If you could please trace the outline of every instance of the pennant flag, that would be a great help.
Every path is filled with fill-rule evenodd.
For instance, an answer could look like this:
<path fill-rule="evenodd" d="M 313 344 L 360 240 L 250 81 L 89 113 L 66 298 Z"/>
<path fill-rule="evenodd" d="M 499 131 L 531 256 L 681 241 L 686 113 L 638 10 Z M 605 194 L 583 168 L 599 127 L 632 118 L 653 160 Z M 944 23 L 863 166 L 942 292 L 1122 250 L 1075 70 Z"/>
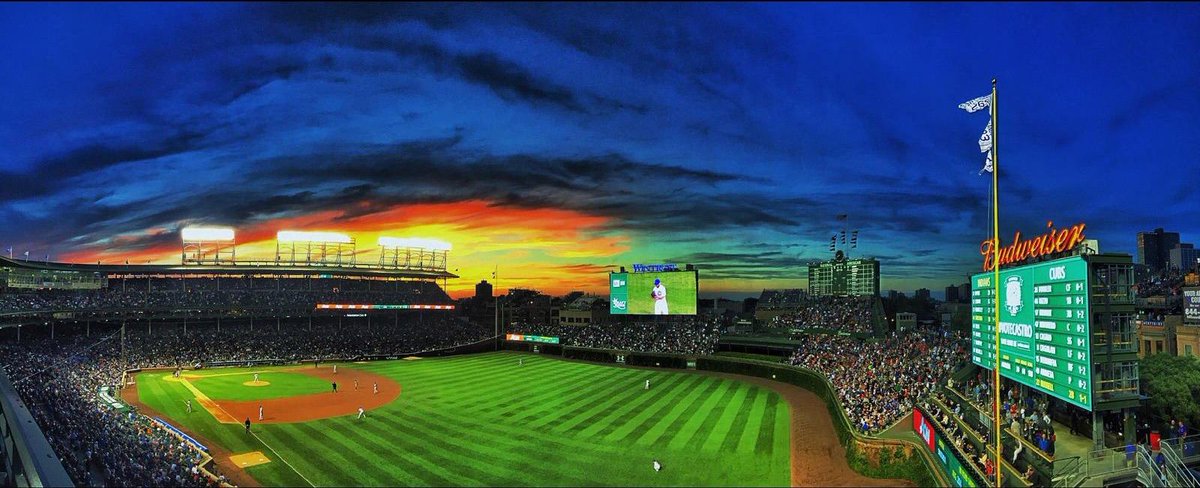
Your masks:
<path fill-rule="evenodd" d="M 851 241 L 851 247 L 856 249 L 857 245 L 857 240 L 858 230 L 854 230 L 852 234 Z"/>
<path fill-rule="evenodd" d="M 959 104 L 958 107 L 965 110 L 969 113 L 973 113 L 984 108 L 989 108 L 989 114 L 990 112 L 990 95 L 985 95 L 975 99 Z"/>
<path fill-rule="evenodd" d="M 30 253 L 30 251 L 25 251 L 24 254 L 25 257 L 28 257 Z"/>
<path fill-rule="evenodd" d="M 845 245 L 846 243 L 846 232 L 847 231 L 843 230 L 841 232 L 841 241 L 842 245 Z"/>
<path fill-rule="evenodd" d="M 986 157 L 985 166 L 980 170 L 979 174 L 982 174 L 984 172 L 989 172 L 989 173 L 993 171 L 993 163 L 992 156 L 991 152 L 988 152 Z"/>
<path fill-rule="evenodd" d="M 992 138 L 991 134 L 992 130 L 992 124 L 990 119 L 989 121 L 983 133 L 982 133 L 978 142 L 980 149 L 980 153 L 985 153 L 991 150 L 992 146 Z"/>

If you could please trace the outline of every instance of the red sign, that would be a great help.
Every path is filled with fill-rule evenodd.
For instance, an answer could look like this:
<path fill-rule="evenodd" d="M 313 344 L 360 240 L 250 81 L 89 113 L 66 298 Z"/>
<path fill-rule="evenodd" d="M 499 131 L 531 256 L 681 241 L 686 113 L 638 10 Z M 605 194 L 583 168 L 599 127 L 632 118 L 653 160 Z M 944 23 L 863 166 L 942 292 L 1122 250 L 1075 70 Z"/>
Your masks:
<path fill-rule="evenodd" d="M 999 266 L 1022 261 L 1028 258 L 1058 253 L 1072 249 L 1084 241 L 1085 237 L 1083 233 L 1086 224 L 1080 223 L 1066 229 L 1058 230 L 1053 228 L 1053 221 L 1048 221 L 1047 226 L 1050 230 L 1045 234 L 1022 241 L 1020 231 L 1016 232 L 1012 244 L 999 248 Z M 989 239 L 982 242 L 980 251 L 984 258 L 983 270 L 988 271 L 993 270 L 993 262 L 995 257 L 994 248 L 999 245 L 996 239 Z"/>

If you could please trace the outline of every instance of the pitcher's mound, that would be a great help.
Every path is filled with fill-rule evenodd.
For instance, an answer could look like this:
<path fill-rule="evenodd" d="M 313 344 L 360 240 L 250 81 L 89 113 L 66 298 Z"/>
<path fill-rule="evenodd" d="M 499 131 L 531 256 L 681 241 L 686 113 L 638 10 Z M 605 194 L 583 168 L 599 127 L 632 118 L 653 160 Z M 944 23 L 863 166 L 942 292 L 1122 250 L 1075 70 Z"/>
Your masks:
<path fill-rule="evenodd" d="M 230 456 L 230 461 L 239 467 L 244 468 L 268 463 L 271 461 L 259 451 L 254 451 L 246 453 Z"/>
<path fill-rule="evenodd" d="M 260 381 L 249 381 L 241 383 L 245 386 L 258 387 L 267 386 L 271 383 L 265 381 L 258 380 Z"/>

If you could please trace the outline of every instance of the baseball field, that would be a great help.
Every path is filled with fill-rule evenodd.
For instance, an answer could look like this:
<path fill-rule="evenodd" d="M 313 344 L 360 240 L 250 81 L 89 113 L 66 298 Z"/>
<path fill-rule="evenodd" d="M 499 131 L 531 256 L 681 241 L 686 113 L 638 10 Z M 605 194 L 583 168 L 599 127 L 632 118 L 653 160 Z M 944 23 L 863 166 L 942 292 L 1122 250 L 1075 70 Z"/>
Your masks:
<path fill-rule="evenodd" d="M 791 478 L 791 411 L 787 401 L 776 391 L 753 383 L 714 375 L 589 364 L 521 353 L 500 352 L 465 356 L 342 364 L 335 375 L 330 364 L 190 371 L 175 379 L 169 371 L 143 372 L 136 376 L 136 400 L 152 415 L 159 415 L 206 443 L 226 474 L 235 463 L 258 483 L 271 486 L 384 485 L 533 485 L 544 486 L 619 485 L 789 485 Z M 242 421 L 251 418 L 252 433 L 246 434 Z M 258 452 L 251 455 L 230 462 L 229 456 Z M 662 471 L 652 469 L 653 459 L 661 462 Z M 263 406 L 263 421 L 258 421 L 258 406 Z M 362 406 L 366 418 L 356 418 Z"/>

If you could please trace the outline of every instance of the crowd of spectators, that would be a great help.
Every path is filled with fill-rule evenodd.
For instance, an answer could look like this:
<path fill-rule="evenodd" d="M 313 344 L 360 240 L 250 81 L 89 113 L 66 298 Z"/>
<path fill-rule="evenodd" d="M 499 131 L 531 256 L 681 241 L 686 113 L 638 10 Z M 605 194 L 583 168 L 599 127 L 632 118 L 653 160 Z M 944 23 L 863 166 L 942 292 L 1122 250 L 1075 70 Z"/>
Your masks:
<path fill-rule="evenodd" d="M 1022 395 L 1021 390 L 1015 382 L 1006 382 L 1005 387 L 1001 393 L 1003 400 L 1001 404 L 1002 425 L 1013 435 L 1024 439 L 1052 458 L 1055 453 L 1056 432 L 1051 420 L 1048 399 L 1043 395 L 1034 393 Z M 995 405 L 992 400 L 993 396 L 993 383 L 989 372 L 980 370 L 974 379 L 969 379 L 960 392 L 978 410 L 989 412 L 994 411 Z M 1072 428 L 1076 427 L 1076 422 L 1072 421 Z"/>
<path fill-rule="evenodd" d="M 769 326 L 790 330 L 795 334 L 803 334 L 813 329 L 822 329 L 855 333 L 872 333 L 875 320 L 874 297 L 858 297 L 854 296 L 844 297 L 825 296 L 821 297 L 807 297 L 799 301 L 789 312 L 773 317 Z"/>
<path fill-rule="evenodd" d="M 102 337 L 64 336 L 49 338 L 27 338 L 19 343 L 0 343 L 0 363 L 77 485 L 115 484 L 133 486 L 207 486 L 214 483 L 198 470 L 202 456 L 159 425 L 131 412 L 118 412 L 98 397 L 101 386 L 119 387 L 124 370 L 141 367 L 194 367 L 220 361 L 245 361 L 271 359 L 289 361 L 401 354 L 474 343 L 491 336 L 490 327 L 477 326 L 453 317 L 434 318 L 426 317 L 371 327 L 323 325 L 309 330 L 262 328 L 252 329 L 247 325 L 190 328 L 187 332 L 167 327 L 150 334 L 139 328 L 127 328 L 123 360 L 119 332 Z"/>
<path fill-rule="evenodd" d="M 715 353 L 720 334 L 720 328 L 723 322 L 722 317 L 677 317 L 665 322 L 600 322 L 583 325 L 543 325 L 521 324 L 510 327 L 509 332 L 515 333 L 559 337 L 561 344 L 570 346 L 643 352 L 705 355 Z"/>
<path fill-rule="evenodd" d="M 200 472 L 201 454 L 188 446 L 164 428 L 131 411 L 120 412 L 101 401 L 97 393 L 101 386 L 119 384 L 125 366 L 111 354 L 111 347 L 94 347 L 96 339 L 77 338 L 17 344 L 0 344 L 0 362 L 73 481 L 80 486 L 109 485 L 145 486 L 216 486 L 223 478 L 215 482 Z"/>
<path fill-rule="evenodd" d="M 1180 296 L 1185 282 L 1185 274 L 1173 269 L 1169 269 L 1142 279 L 1136 284 L 1137 294 L 1138 298 L 1146 298 L 1154 296 Z"/>
<path fill-rule="evenodd" d="M 954 368 L 969 360 L 964 338 L 958 334 L 947 331 L 929 329 L 917 329 L 909 331 L 892 333 L 885 338 L 864 340 L 842 335 L 803 335 L 796 338 L 800 343 L 790 360 L 791 364 L 820 372 L 826 375 L 833 386 L 847 415 L 853 424 L 864 433 L 876 433 L 885 429 L 911 410 L 918 400 L 942 384 Z"/>
<path fill-rule="evenodd" d="M 26 293 L 7 292 L 0 295 L 0 314 L 25 312 L 62 311 L 141 310 L 145 309 L 202 310 L 206 309 L 227 310 L 246 309 L 311 310 L 319 303 L 352 304 L 448 304 L 453 301 L 439 288 L 418 281 L 405 285 L 392 285 L 386 289 L 373 291 L 333 289 L 316 290 L 296 289 L 281 286 L 277 289 L 257 289 L 226 287 L 218 290 L 207 284 L 196 286 L 208 280 L 200 280 L 195 283 L 187 283 L 177 288 L 162 287 L 158 289 L 143 287 L 112 287 L 98 290 L 80 291 L 45 291 Z"/>

